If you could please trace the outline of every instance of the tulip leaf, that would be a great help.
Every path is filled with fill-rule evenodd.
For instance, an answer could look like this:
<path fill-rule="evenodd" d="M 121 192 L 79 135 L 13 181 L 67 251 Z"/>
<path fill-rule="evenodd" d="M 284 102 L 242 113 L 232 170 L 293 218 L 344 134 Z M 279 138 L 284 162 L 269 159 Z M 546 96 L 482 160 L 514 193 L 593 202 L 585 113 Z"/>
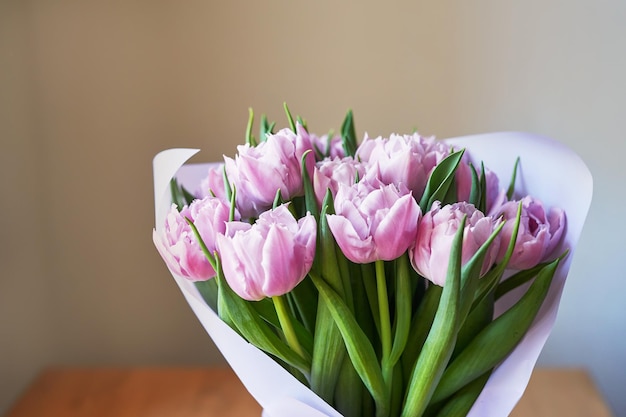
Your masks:
<path fill-rule="evenodd" d="M 174 177 L 170 182 L 170 187 L 172 202 L 175 203 L 179 212 L 183 209 L 184 206 L 187 206 L 193 202 L 196 198 L 183 186 L 178 184 L 177 180 Z"/>
<path fill-rule="evenodd" d="M 395 297 L 395 307 L 396 311 L 395 318 L 395 331 L 391 354 L 389 360 L 391 366 L 395 366 L 404 351 L 409 335 L 411 325 L 412 303 L 412 298 L 408 256 L 404 254 L 395 261 L 397 266 L 396 276 Z"/>
<path fill-rule="evenodd" d="M 470 162 L 469 167 L 471 172 L 472 182 L 469 199 L 468 202 L 478 208 L 481 198 L 481 189 L 479 177 L 476 170 L 474 166 Z"/>
<path fill-rule="evenodd" d="M 363 284 L 363 288 L 367 299 L 370 311 L 378 336 L 380 337 L 381 333 L 381 329 L 380 320 L 378 300 L 375 274 L 372 264 L 359 264 L 360 270 L 361 280 Z"/>
<path fill-rule="evenodd" d="M 490 247 L 495 239 L 502 229 L 504 223 L 500 223 L 488 238 L 474 254 L 470 260 L 463 266 L 461 278 L 462 287 L 461 296 L 461 301 L 458 326 L 461 327 L 474 302 L 476 291 L 483 279 L 481 279 L 480 273 L 483 265 L 484 259 Z"/>
<path fill-rule="evenodd" d="M 259 135 L 260 133 L 259 139 L 262 143 L 263 142 L 267 140 L 267 136 L 273 134 L 273 129 L 275 125 L 274 121 L 270 124 L 265 114 L 264 113 L 261 117 L 260 128 Z"/>
<path fill-rule="evenodd" d="M 218 272 L 218 284 L 224 301 L 222 305 L 227 310 L 227 314 L 244 338 L 260 349 L 268 353 L 277 357 L 286 363 L 302 372 L 308 379 L 311 369 L 311 364 L 285 344 L 276 333 L 271 330 L 268 325 L 259 315 L 249 303 L 236 295 L 228 285 L 221 272 Z"/>
<path fill-rule="evenodd" d="M 454 180 L 455 173 L 464 153 L 465 149 L 459 151 L 453 152 L 449 155 L 436 166 L 429 177 L 424 193 L 421 198 L 419 205 L 423 212 L 428 212 L 435 201 L 441 201 L 442 205 L 446 203 L 445 198 L 451 185 Z"/>
<path fill-rule="evenodd" d="M 270 324 L 277 329 L 281 329 L 280 322 L 275 308 L 271 299 L 266 298 L 258 301 L 249 303 L 263 320 Z M 293 326 L 298 339 L 307 353 L 311 355 L 313 347 L 313 335 L 298 321 L 294 319 Z"/>
<path fill-rule="evenodd" d="M 520 158 L 518 157 L 514 165 L 513 171 L 507 192 L 507 197 L 510 201 L 513 197 L 515 189 L 515 185 L 518 168 L 519 168 Z"/>
<path fill-rule="evenodd" d="M 360 417 L 365 415 L 362 410 L 363 406 L 363 397 L 365 388 L 358 374 L 355 370 L 350 360 L 344 360 L 339 373 L 334 396 L 333 407 L 344 417 Z"/>
<path fill-rule="evenodd" d="M 252 147 L 257 146 L 258 144 L 252 133 L 252 131 L 254 120 L 254 113 L 252 108 L 249 108 L 249 116 L 246 130 L 245 143 Z"/>
<path fill-rule="evenodd" d="M 287 117 L 290 129 L 295 133 L 296 131 L 296 125 L 289 109 L 286 102 L 284 103 L 283 104 L 284 110 Z"/>
<path fill-rule="evenodd" d="M 304 129 L 308 131 L 307 124 L 305 120 L 298 115 L 296 118 L 298 124 L 300 124 Z"/>
<path fill-rule="evenodd" d="M 499 363 L 514 349 L 525 334 L 535 318 L 547 294 L 559 261 L 558 259 L 543 268 L 527 291 L 518 302 L 486 326 L 450 364 L 446 370 L 432 398 L 433 403 L 441 401 L 452 395 L 464 386 L 491 369 Z"/>
<path fill-rule="evenodd" d="M 375 351 L 369 340 L 356 321 L 352 313 L 341 297 L 320 277 L 315 274 L 311 274 L 314 283 L 318 289 L 321 298 L 329 310 L 341 334 L 347 351 L 356 371 L 374 399 L 377 409 L 377 415 L 387 415 L 389 406 L 389 393 L 385 385 L 381 369 L 378 365 L 378 359 Z"/>
<path fill-rule="evenodd" d="M 354 125 L 354 120 L 353 113 L 351 109 L 349 109 L 345 117 L 341 127 L 341 135 L 344 149 L 346 156 L 354 157 L 358 146 L 357 143 L 356 133 Z"/>
<path fill-rule="evenodd" d="M 303 185 L 304 192 L 305 206 L 306 211 L 310 212 L 319 222 L 319 212 L 318 205 L 312 182 L 307 167 L 306 160 L 309 155 L 312 151 L 308 150 L 303 153 L 301 160 L 301 173 Z"/>
<path fill-rule="evenodd" d="M 454 394 L 442 407 L 438 409 L 435 417 L 465 417 L 469 412 L 484 388 L 488 380 L 491 375 L 491 371 L 484 374 L 467 385 Z"/>
<path fill-rule="evenodd" d="M 199 281 L 193 282 L 204 300 L 207 304 L 213 311 L 217 312 L 217 303 L 218 293 L 217 280 L 213 279 L 203 281 Z"/>
<path fill-rule="evenodd" d="M 481 281 L 477 292 L 474 297 L 474 305 L 479 304 L 483 298 L 484 298 L 494 290 L 500 281 L 507 267 L 515 248 L 521 220 L 522 208 L 521 202 L 519 202 L 515 221 L 504 257 L 496 267 L 491 269 Z M 538 271 L 532 276 L 534 277 Z"/>
<path fill-rule="evenodd" d="M 420 304 L 412 320 L 408 340 L 401 360 L 404 375 L 410 375 L 421 350 L 427 337 L 435 316 L 443 288 L 437 285 L 431 284 L 427 288 Z"/>
<path fill-rule="evenodd" d="M 338 376 L 346 351 L 340 332 L 333 319 L 326 302 L 320 298 L 318 302 L 311 372 L 311 389 L 328 402 L 332 402 Z M 332 196 L 329 189 L 323 203 L 318 224 L 318 234 L 316 255 L 311 273 L 318 271 L 331 286 L 342 294 L 343 290 L 342 280 L 337 265 L 337 260 L 334 241 L 328 225 L 326 215 L 328 211 L 332 209 Z"/>
<path fill-rule="evenodd" d="M 222 174 L 225 192 L 225 196 L 227 200 L 232 202 L 232 189 L 231 184 L 228 178 L 225 165 L 224 166 L 222 170 Z"/>
<path fill-rule="evenodd" d="M 551 262 L 544 262 L 546 263 L 541 263 L 529 269 L 520 271 L 499 283 L 495 291 L 495 298 L 496 300 L 505 294 L 531 280 L 537 275 L 539 271 L 549 264 Z M 569 251 L 566 251 L 557 259 L 562 260 L 568 255 Z"/>
<path fill-rule="evenodd" d="M 297 285 L 290 293 L 293 299 L 293 301 L 300 316 L 303 326 L 312 334 L 315 328 L 315 319 L 317 312 L 317 292 L 310 279 L 305 279 Z"/>
<path fill-rule="evenodd" d="M 461 259 L 463 232 L 467 217 L 463 217 L 459 228 L 455 234 L 450 254 L 448 269 L 445 282 L 437 310 L 430 330 L 410 376 L 406 391 L 405 400 L 401 416 L 406 417 L 420 416 L 427 407 L 452 354 L 456 339 L 458 318 L 460 303 L 461 279 Z"/>

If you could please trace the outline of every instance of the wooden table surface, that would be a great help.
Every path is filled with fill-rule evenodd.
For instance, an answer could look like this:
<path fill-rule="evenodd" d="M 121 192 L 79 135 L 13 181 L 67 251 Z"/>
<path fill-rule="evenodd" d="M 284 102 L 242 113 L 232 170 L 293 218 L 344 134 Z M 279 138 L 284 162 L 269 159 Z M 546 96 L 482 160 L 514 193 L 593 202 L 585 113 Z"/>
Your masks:
<path fill-rule="evenodd" d="M 247 392 L 230 369 L 221 368 L 59 368 L 42 372 L 9 411 L 6 417 L 161 417 L 212 417 L 259 417 L 262 409 Z M 514 411 L 511 417 L 561 417 L 610 417 L 611 414 L 588 375 L 582 370 L 536 369 L 524 396 Z"/>

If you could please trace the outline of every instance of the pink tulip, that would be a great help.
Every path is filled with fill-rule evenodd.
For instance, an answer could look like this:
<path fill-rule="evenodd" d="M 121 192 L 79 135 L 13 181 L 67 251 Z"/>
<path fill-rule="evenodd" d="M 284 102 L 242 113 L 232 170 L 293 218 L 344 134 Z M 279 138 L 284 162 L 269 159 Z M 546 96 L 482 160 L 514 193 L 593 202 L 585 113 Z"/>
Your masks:
<path fill-rule="evenodd" d="M 358 178 L 363 178 L 365 171 L 365 166 L 361 163 L 350 157 L 326 159 L 316 164 L 313 176 L 313 185 L 315 194 L 320 207 L 328 189 L 330 189 L 333 197 L 336 195 L 340 184 L 350 186 L 356 182 Z"/>
<path fill-rule="evenodd" d="M 227 201 L 225 188 L 223 175 L 224 165 L 220 164 L 209 168 L 207 177 L 202 180 L 199 192 L 196 194 L 201 198 L 212 195 L 224 201 Z"/>
<path fill-rule="evenodd" d="M 361 181 L 357 184 L 350 186 L 340 184 L 335 200 L 335 215 L 327 215 L 329 227 L 344 255 L 350 260 L 356 263 L 369 263 L 378 260 L 392 260 L 397 258 L 408 249 L 409 245 L 414 242 L 420 210 L 415 200 L 408 191 L 401 193 L 396 186 L 379 184 L 375 186 L 365 181 Z"/>
<path fill-rule="evenodd" d="M 284 129 L 273 135 L 268 135 L 267 140 L 254 147 L 247 145 L 238 146 L 238 154 L 234 159 L 225 157 L 225 165 L 228 179 L 236 190 L 236 205 L 243 218 L 250 218 L 255 217 L 271 207 L 279 189 L 284 200 L 288 200 L 303 193 L 301 169 L 301 158 L 306 151 L 312 149 L 308 136 L 303 135 L 304 129 L 298 127 L 299 135 L 288 129 Z M 307 167 L 312 175 L 315 156 L 311 153 L 307 159 Z"/>
<path fill-rule="evenodd" d="M 204 254 L 191 226 L 187 223 L 186 218 L 192 220 L 204 242 L 211 253 L 215 250 L 215 239 L 218 234 L 224 233 L 229 216 L 229 207 L 219 199 L 211 197 L 207 197 L 201 200 L 195 200 L 189 207 L 185 206 L 179 213 L 174 204 L 167 216 L 164 228 L 159 232 L 153 231 L 153 240 L 157 249 L 171 271 L 192 281 L 202 281 L 207 280 L 215 276 L 215 272 Z"/>
<path fill-rule="evenodd" d="M 313 134 L 309 134 L 309 138 L 312 146 L 317 150 L 316 155 L 320 154 L 327 158 L 333 159 L 337 158 L 341 158 L 345 157 L 345 151 L 343 147 L 342 138 L 339 136 L 329 137 L 329 135 L 324 135 L 320 137 Z M 323 160 L 323 159 L 318 159 L 318 161 Z"/>
<path fill-rule="evenodd" d="M 514 251 L 508 265 L 511 269 L 529 269 L 546 259 L 560 242 L 565 228 L 565 214 L 560 208 L 552 208 L 547 212 L 542 202 L 527 196 L 522 199 L 522 210 L 518 234 Z M 512 201 L 504 204 L 498 211 L 506 222 L 501 233 L 503 243 L 498 254 L 498 261 L 504 257 L 513 229 L 517 213 L 519 201 Z"/>
<path fill-rule="evenodd" d="M 254 225 L 244 222 L 228 222 L 226 233 L 217 237 L 217 245 L 225 278 L 232 289 L 242 298 L 253 301 L 288 293 L 303 280 L 311 268 L 315 254 L 316 244 L 316 222 L 313 216 L 309 214 L 297 221 L 284 204 L 275 209 L 262 213 Z"/>
<path fill-rule="evenodd" d="M 385 184 L 402 184 L 413 192 L 413 196 L 419 200 L 423 193 L 428 177 L 436 165 L 450 153 L 450 147 L 442 142 L 436 141 L 434 137 L 426 138 L 418 134 L 408 135 L 399 135 L 393 134 L 388 139 L 379 137 L 375 139 L 371 139 L 366 136 L 364 140 L 357 150 L 356 158 L 368 164 L 371 170 L 375 170 L 375 175 Z"/>
<path fill-rule="evenodd" d="M 506 191 L 499 186 L 499 179 L 495 173 L 487 168 L 485 168 L 486 186 L 487 199 L 486 204 L 486 212 L 491 215 L 494 211 L 506 201 Z M 472 184 L 472 174 L 470 166 L 465 155 L 463 159 L 459 165 L 455 176 L 457 189 L 457 194 L 458 200 L 467 202 L 470 196 Z M 480 167 L 474 167 L 477 171 L 480 179 L 481 173 Z"/>
<path fill-rule="evenodd" d="M 464 202 L 456 203 L 442 207 L 439 202 L 435 202 L 429 212 L 425 213 L 419 224 L 415 244 L 409 251 L 411 262 L 416 271 L 435 284 L 441 286 L 445 283 L 453 239 L 463 217 L 467 215 L 462 246 L 462 264 L 467 263 L 480 247 L 490 236 L 498 224 L 495 218 L 486 216 L 472 205 Z M 481 275 L 487 272 L 495 262 L 500 244 L 499 237 L 496 237 L 488 251 L 481 270 Z"/>

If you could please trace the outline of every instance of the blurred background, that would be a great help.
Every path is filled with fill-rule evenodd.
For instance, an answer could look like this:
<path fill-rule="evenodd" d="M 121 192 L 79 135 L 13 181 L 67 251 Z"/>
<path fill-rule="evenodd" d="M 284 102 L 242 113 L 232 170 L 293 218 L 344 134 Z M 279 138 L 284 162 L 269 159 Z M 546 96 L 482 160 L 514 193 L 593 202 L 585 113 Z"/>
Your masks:
<path fill-rule="evenodd" d="M 358 135 L 418 132 L 442 138 L 490 131 L 515 130 L 537 133 L 565 142 L 583 157 L 595 177 L 594 200 L 565 290 L 556 327 L 540 359 L 541 366 L 578 366 L 588 369 L 617 415 L 626 416 L 626 309 L 624 187 L 626 178 L 624 121 L 626 114 L 626 2 L 619 0 L 530 0 L 454 2 L 376 1 L 158 1 L 0 0 L 0 385 L 0 415 L 43 367 L 54 365 L 164 365 L 221 363 L 222 359 L 188 307 L 152 244 L 153 211 L 152 156 L 169 147 L 202 147 L 198 161 L 220 160 L 223 154 L 232 155 L 244 136 L 249 106 L 286 126 L 282 110 L 284 100 L 317 134 L 339 127 L 347 108 L 354 109 Z M 549 181 L 568 181 L 563 171 Z"/>

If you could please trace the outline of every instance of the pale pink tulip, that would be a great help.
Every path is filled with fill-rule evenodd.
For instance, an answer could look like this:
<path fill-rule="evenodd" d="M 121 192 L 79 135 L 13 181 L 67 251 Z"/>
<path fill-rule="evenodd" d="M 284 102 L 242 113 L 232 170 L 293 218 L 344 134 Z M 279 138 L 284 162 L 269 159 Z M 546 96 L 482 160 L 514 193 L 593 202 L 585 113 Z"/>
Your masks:
<path fill-rule="evenodd" d="M 379 184 L 375 186 L 364 181 L 352 186 L 340 185 L 335 200 L 335 210 L 336 214 L 327 216 L 328 224 L 331 231 L 344 255 L 350 260 L 356 263 L 368 263 L 378 260 L 392 260 L 397 258 L 407 250 L 410 244 L 414 242 L 420 210 L 415 200 L 408 191 L 401 193 L 396 186 Z"/>
<path fill-rule="evenodd" d="M 224 168 L 224 164 L 220 164 L 209 168 L 207 177 L 202 180 L 199 192 L 196 194 L 201 198 L 212 195 L 224 201 L 227 201 L 227 199 L 224 182 L 223 172 Z"/>
<path fill-rule="evenodd" d="M 328 158 L 332 159 L 345 157 L 345 152 L 343 145 L 342 138 L 339 136 L 330 137 L 329 135 L 318 136 L 313 134 L 309 134 L 309 138 L 312 146 L 316 149 L 316 157 L 321 154 L 322 158 L 317 158 L 318 161 Z"/>
<path fill-rule="evenodd" d="M 254 224 L 243 222 L 228 222 L 226 234 L 217 236 L 217 246 L 225 278 L 232 289 L 242 298 L 253 301 L 269 297 L 282 295 L 289 292 L 302 281 L 311 268 L 315 254 L 316 244 L 316 222 L 313 216 L 309 214 L 297 221 L 284 204 L 275 209 L 262 213 Z"/>
<path fill-rule="evenodd" d="M 284 200 L 288 200 L 303 193 L 303 184 L 301 172 L 301 159 L 306 151 L 312 151 L 309 139 L 303 135 L 304 129 L 298 126 L 299 135 L 288 129 L 284 129 L 275 134 L 268 135 L 267 140 L 256 146 L 244 145 L 238 146 L 238 153 L 235 159 L 224 157 L 227 176 L 236 192 L 236 205 L 243 218 L 254 218 L 271 207 L 279 189 Z M 314 165 L 314 156 L 312 152 L 307 158 L 307 168 L 311 175 Z"/>
<path fill-rule="evenodd" d="M 464 202 L 456 203 L 442 207 L 439 202 L 435 202 L 430 211 L 424 214 L 419 224 L 415 244 L 409 251 L 411 262 L 416 271 L 435 284 L 441 286 L 445 283 L 453 240 L 463 217 L 467 216 L 463 234 L 462 253 L 462 264 L 466 264 L 476 252 L 490 236 L 497 226 L 497 220 L 486 216 L 472 205 Z M 481 270 L 481 275 L 487 272 L 495 262 L 499 247 L 499 237 L 495 238 L 488 251 Z"/>
<path fill-rule="evenodd" d="M 442 142 L 437 141 L 434 137 L 425 138 L 418 134 L 408 135 L 399 135 L 393 134 L 388 138 L 381 138 L 371 139 L 366 136 L 356 153 L 356 158 L 368 164 L 370 168 L 375 173 L 369 175 L 377 176 L 384 184 L 402 184 L 412 191 L 414 197 L 419 200 L 422 195 L 429 176 L 436 165 L 450 153 L 450 147 Z"/>
<path fill-rule="evenodd" d="M 326 159 L 317 163 L 313 175 L 313 185 L 315 194 L 319 205 L 321 205 L 328 189 L 329 188 L 334 198 L 338 190 L 339 184 L 343 184 L 349 186 L 356 183 L 358 178 L 363 178 L 365 171 L 365 166 L 361 163 L 350 157 L 338 158 Z"/>
<path fill-rule="evenodd" d="M 207 197 L 201 200 L 195 200 L 189 206 L 185 206 L 180 213 L 174 204 L 166 217 L 165 225 L 160 232 L 153 231 L 153 240 L 158 251 L 171 271 L 192 281 L 200 281 L 207 280 L 215 276 L 215 271 L 202 251 L 198 240 L 186 219 L 191 219 L 211 254 L 215 249 L 215 243 L 216 235 L 224 233 L 230 212 L 229 206 L 217 198 Z"/>
<path fill-rule="evenodd" d="M 547 212 L 541 201 L 528 196 L 522 199 L 522 210 L 519 229 L 514 251 L 508 265 L 511 269 L 528 269 L 545 260 L 547 256 L 551 254 L 560 241 L 565 229 L 565 214 L 560 208 L 552 208 Z M 499 261 L 503 258 L 511 237 L 518 209 L 519 201 L 510 201 L 500 207 L 499 214 L 507 221 L 502 230 L 502 243 L 498 256 Z"/>
<path fill-rule="evenodd" d="M 499 186 L 499 179 L 495 173 L 487 168 L 485 168 L 486 188 L 487 197 L 486 204 L 486 213 L 490 214 L 506 201 L 506 191 Z M 455 178 L 456 182 L 458 200 L 467 202 L 469 200 L 472 186 L 472 172 L 465 154 L 457 169 Z M 477 171 L 479 178 L 481 177 L 481 171 L 480 167 L 474 167 Z"/>

